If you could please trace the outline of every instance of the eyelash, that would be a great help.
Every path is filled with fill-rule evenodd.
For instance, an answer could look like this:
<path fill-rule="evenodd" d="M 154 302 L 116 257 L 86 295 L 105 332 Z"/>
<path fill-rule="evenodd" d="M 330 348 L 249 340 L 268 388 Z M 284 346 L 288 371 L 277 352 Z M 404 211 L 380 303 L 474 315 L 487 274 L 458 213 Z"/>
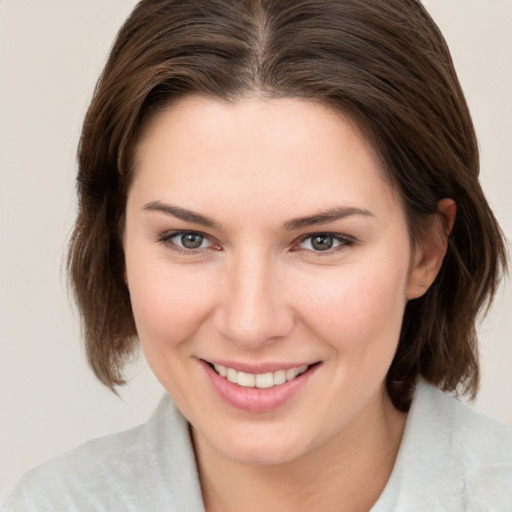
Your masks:
<path fill-rule="evenodd" d="M 192 235 L 196 235 L 203 238 L 203 240 L 209 240 L 209 237 L 205 234 L 197 231 L 189 230 L 183 230 L 181 231 L 176 231 L 164 233 L 158 237 L 157 241 L 161 243 L 171 250 L 175 252 L 189 256 L 202 252 L 205 248 L 200 247 L 195 249 L 189 249 L 181 247 L 171 240 L 177 236 Z"/>
<path fill-rule="evenodd" d="M 305 251 L 309 253 L 312 253 L 316 256 L 327 256 L 332 255 L 342 250 L 347 247 L 355 246 L 355 240 L 349 236 L 336 233 L 324 232 L 316 232 L 301 237 L 295 245 L 294 243 L 294 250 L 299 251 Z M 338 246 L 322 251 L 316 250 L 299 248 L 295 249 L 296 246 L 305 242 L 305 241 L 314 239 L 316 237 L 328 237 L 332 238 L 334 242 L 339 242 Z"/>
<path fill-rule="evenodd" d="M 355 240 L 349 236 L 336 233 L 324 232 L 315 232 L 300 237 L 292 246 L 292 251 L 305 251 L 320 256 L 326 256 L 331 255 L 341 250 L 346 247 L 350 247 L 355 245 Z M 188 249 L 181 247 L 172 241 L 173 238 L 186 235 L 196 235 L 200 237 L 204 240 L 209 240 L 209 236 L 201 232 L 190 230 L 183 230 L 164 233 L 157 238 L 157 242 L 161 243 L 171 250 L 180 254 L 188 255 L 188 256 L 199 253 L 206 249 L 216 248 L 215 244 L 212 244 L 212 247 L 200 247 L 193 249 Z M 306 249 L 298 247 L 301 244 L 310 239 L 314 239 L 316 237 L 329 237 L 340 244 L 336 247 L 322 251 L 317 251 L 310 249 Z"/>

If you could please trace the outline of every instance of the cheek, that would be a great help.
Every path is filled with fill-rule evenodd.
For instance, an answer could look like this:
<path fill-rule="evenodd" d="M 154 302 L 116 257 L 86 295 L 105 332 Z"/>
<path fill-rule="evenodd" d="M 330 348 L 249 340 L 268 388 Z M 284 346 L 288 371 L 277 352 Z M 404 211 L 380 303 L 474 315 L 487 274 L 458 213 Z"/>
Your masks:
<path fill-rule="evenodd" d="M 130 294 L 137 330 L 144 351 L 178 345 L 192 336 L 204 317 L 208 315 L 210 300 L 207 292 L 212 288 L 207 285 L 207 275 L 198 271 L 194 272 L 189 269 L 172 268 L 164 261 L 152 261 L 148 264 L 134 262 L 133 268 L 128 268 Z"/>
<path fill-rule="evenodd" d="M 320 276 L 308 283 L 303 283 L 297 292 L 300 296 L 303 315 L 308 318 L 308 323 L 332 345 L 341 350 L 374 348 L 377 344 L 384 349 L 394 349 L 398 341 L 406 300 L 407 266 L 402 264 L 385 264 L 381 261 L 376 260 L 360 265 L 353 265 L 340 268 L 326 275 Z"/>

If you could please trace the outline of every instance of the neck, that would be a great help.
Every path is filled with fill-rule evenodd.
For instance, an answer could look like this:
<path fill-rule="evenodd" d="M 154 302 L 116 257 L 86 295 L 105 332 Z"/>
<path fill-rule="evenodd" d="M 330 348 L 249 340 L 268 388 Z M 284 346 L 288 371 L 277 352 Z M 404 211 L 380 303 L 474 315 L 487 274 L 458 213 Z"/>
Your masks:
<path fill-rule="evenodd" d="M 272 465 L 246 465 L 224 457 L 213 448 L 197 431 L 193 430 L 193 435 L 205 507 L 208 512 L 258 512 L 264 511 L 295 512 L 318 510 L 335 510 L 339 512 L 367 512 L 377 500 L 389 479 L 398 451 L 407 415 L 396 411 L 385 393 L 382 397 L 376 398 L 374 403 L 369 404 L 346 428 L 328 441 L 291 461 Z"/>

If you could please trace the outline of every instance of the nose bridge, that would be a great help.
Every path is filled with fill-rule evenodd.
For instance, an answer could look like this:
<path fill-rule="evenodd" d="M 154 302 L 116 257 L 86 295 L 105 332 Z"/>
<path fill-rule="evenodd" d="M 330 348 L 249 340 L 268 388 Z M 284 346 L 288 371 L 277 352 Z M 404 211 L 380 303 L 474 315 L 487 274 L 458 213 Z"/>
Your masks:
<path fill-rule="evenodd" d="M 279 270 L 270 255 L 261 250 L 246 248 L 234 256 L 229 271 L 229 277 L 222 304 L 218 313 L 218 327 L 222 333 L 236 343 L 248 347 L 257 347 L 277 338 L 285 335 L 291 330 L 293 319 L 282 289 L 279 285 Z"/>

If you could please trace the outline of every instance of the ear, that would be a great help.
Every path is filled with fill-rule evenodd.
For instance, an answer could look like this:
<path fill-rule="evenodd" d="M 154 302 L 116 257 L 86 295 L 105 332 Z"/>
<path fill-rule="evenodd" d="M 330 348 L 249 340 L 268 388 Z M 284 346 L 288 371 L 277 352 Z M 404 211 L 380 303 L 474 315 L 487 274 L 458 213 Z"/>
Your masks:
<path fill-rule="evenodd" d="M 456 205 L 453 199 L 446 198 L 438 202 L 437 211 L 432 217 L 430 226 L 423 235 L 421 240 L 417 242 L 414 248 L 413 259 L 411 267 L 407 289 L 407 300 L 414 299 L 424 295 L 435 279 L 440 269 L 447 250 L 449 236 L 452 230 L 456 214 Z"/>

